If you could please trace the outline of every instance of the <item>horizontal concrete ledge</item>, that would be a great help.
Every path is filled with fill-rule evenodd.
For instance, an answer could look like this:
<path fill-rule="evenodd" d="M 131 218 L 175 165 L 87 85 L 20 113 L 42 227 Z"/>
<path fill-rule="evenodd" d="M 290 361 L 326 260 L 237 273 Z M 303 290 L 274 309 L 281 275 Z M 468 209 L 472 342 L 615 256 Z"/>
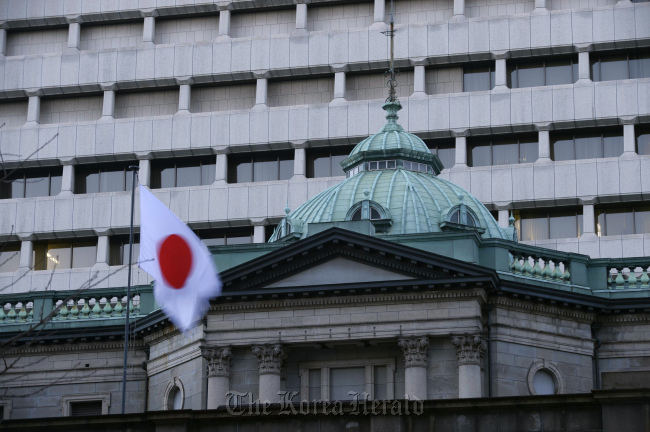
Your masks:
<path fill-rule="evenodd" d="M 69 54 L 51 54 L 27 57 L 19 56 L 0 59 L 0 99 L 27 97 L 27 89 L 49 95 L 96 92 L 109 85 L 118 90 L 177 85 L 180 80 L 198 83 L 226 82 L 251 80 L 264 73 L 271 78 L 332 74 L 343 67 L 353 71 L 382 70 L 387 67 L 387 38 L 378 31 L 365 29 L 313 32 L 303 35 L 277 35 L 254 38 L 229 39 L 225 41 L 192 45 L 166 45 L 128 49 L 91 51 Z M 568 53 L 586 49 L 591 50 L 631 48 L 650 45 L 650 3 L 639 3 L 629 7 L 609 7 L 576 11 L 566 10 L 541 15 L 527 14 L 427 24 L 398 25 L 395 39 L 396 65 L 403 68 L 412 67 L 415 60 L 420 64 L 455 64 L 472 61 L 484 61 L 499 56 L 522 57 Z"/>
<path fill-rule="evenodd" d="M 294 147 L 354 144 L 381 129 L 385 122 L 385 113 L 381 108 L 383 100 L 349 102 L 334 106 L 326 104 L 279 107 L 262 110 L 248 110 L 193 114 L 185 116 L 164 116 L 23 127 L 19 129 L 3 129 L 0 143 L 5 165 L 12 166 L 28 159 L 25 165 L 55 164 L 64 161 L 94 162 L 207 154 L 223 151 L 240 152 L 289 149 Z M 459 134 L 480 135 L 536 131 L 536 124 L 549 125 L 556 130 L 598 126 L 621 125 L 623 117 L 628 121 L 650 122 L 650 78 L 646 79 L 602 82 L 585 85 L 567 85 L 518 89 L 501 92 L 476 92 L 429 96 L 425 98 L 402 99 L 399 123 L 407 130 L 423 138 L 444 138 Z M 45 147 L 39 148 L 57 134 L 57 139 Z"/>

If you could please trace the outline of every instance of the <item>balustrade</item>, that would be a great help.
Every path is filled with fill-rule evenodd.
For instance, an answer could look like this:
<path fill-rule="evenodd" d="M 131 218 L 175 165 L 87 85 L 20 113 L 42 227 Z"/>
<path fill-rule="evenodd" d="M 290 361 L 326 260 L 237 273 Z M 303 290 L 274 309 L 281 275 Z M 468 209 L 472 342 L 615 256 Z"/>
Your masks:
<path fill-rule="evenodd" d="M 639 266 L 627 265 L 629 266 L 619 265 L 615 266 L 607 267 L 607 285 L 609 289 L 646 289 L 650 288 L 650 278 L 648 274 L 648 265 Z"/>
<path fill-rule="evenodd" d="M 541 255 L 526 252 L 511 250 L 509 255 L 510 259 L 509 267 L 511 272 L 517 275 L 530 277 L 549 281 L 569 284 L 571 281 L 571 274 L 569 270 L 570 264 L 568 259 L 549 258 Z"/>
<path fill-rule="evenodd" d="M 55 304 L 53 309 L 54 313 L 53 320 L 65 320 L 88 319 L 100 318 L 121 317 L 126 315 L 126 296 L 94 296 L 90 293 L 82 297 L 70 299 L 64 305 L 64 300 L 58 300 Z M 136 295 L 131 298 L 129 302 L 129 313 L 132 315 L 140 315 L 140 296 Z"/>

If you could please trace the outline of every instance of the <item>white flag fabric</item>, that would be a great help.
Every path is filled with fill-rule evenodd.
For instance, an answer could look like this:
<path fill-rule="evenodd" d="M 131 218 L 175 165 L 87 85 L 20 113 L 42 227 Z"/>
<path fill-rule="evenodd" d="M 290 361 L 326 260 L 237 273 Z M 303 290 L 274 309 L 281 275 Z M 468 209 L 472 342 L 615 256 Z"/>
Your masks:
<path fill-rule="evenodd" d="M 154 292 L 156 300 L 167 316 L 183 333 L 190 328 L 194 322 L 203 317 L 209 307 L 209 299 L 221 294 L 221 283 L 217 275 L 216 267 L 207 248 L 188 226 L 184 223 L 146 188 L 139 185 L 141 218 L 140 227 L 140 249 L 138 266 L 155 279 Z"/>

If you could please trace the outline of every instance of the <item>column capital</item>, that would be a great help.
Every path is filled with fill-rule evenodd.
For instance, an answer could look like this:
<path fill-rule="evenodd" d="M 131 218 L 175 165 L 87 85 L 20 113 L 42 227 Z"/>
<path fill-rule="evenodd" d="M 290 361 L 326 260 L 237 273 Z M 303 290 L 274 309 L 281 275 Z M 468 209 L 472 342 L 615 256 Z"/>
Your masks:
<path fill-rule="evenodd" d="M 476 335 L 465 335 L 461 336 L 452 336 L 452 343 L 456 348 L 459 366 L 466 365 L 480 365 L 484 354 L 487 348 L 487 344 L 483 337 Z"/>
<path fill-rule="evenodd" d="M 230 373 L 230 368 L 232 356 L 232 351 L 230 347 L 205 346 L 201 346 L 201 355 L 208 360 L 208 377 L 215 377 L 219 376 L 224 377 L 229 377 Z"/>
<path fill-rule="evenodd" d="M 257 345 L 252 347 L 252 352 L 258 358 L 259 373 L 260 375 L 269 374 L 279 375 L 280 373 L 283 362 L 287 357 L 286 349 L 280 344 L 269 344 L 265 345 Z"/>
<path fill-rule="evenodd" d="M 426 367 L 426 356 L 429 343 L 427 336 L 412 336 L 414 337 L 398 338 L 398 345 L 403 351 L 405 359 L 405 368 L 414 367 Z"/>

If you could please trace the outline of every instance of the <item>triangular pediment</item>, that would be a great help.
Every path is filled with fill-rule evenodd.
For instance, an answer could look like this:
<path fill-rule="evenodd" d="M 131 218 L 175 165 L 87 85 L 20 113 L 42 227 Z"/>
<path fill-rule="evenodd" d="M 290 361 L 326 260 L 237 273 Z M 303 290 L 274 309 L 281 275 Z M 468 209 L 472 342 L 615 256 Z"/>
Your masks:
<path fill-rule="evenodd" d="M 338 257 L 270 284 L 265 287 L 269 288 L 302 287 L 308 286 L 321 285 L 374 282 L 378 282 L 404 280 L 414 279 L 414 277 L 400 274 L 385 269 L 354 261 L 342 257 Z"/>

